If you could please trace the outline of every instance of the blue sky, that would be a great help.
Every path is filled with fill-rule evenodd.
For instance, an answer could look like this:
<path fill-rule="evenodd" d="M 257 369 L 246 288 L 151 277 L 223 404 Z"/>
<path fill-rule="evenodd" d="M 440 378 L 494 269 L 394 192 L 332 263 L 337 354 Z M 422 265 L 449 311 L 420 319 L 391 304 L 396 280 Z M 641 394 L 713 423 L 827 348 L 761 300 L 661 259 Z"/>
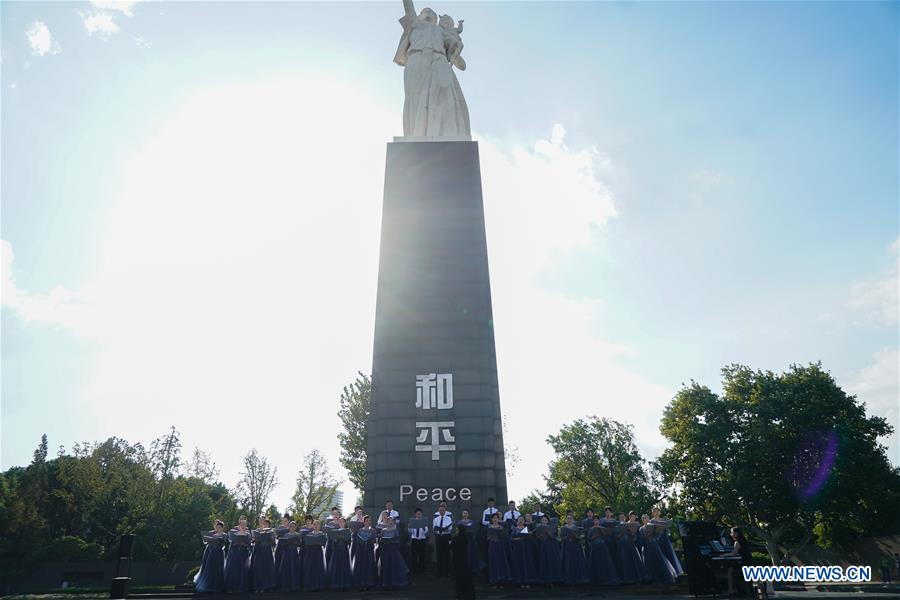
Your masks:
<path fill-rule="evenodd" d="M 5 2 L 2 6 L 2 70 L 2 467 L 26 463 L 44 431 L 53 446 L 114 435 L 146 443 L 174 423 L 189 450 L 195 444 L 213 453 L 228 484 L 236 480 L 240 457 L 253 443 L 279 466 L 278 505 L 288 498 L 303 452 L 319 446 L 338 472 L 335 414 L 340 387 L 370 367 L 384 144 L 401 131 L 402 70 L 391 62 L 400 32 L 401 3 Z M 539 441 L 573 418 L 593 413 L 631 422 L 648 458 L 664 447 L 657 428 L 660 411 L 682 383 L 693 379 L 718 389 L 720 367 L 734 361 L 773 371 L 820 359 L 843 387 L 898 425 L 898 3 L 446 3 L 431 6 L 464 21 L 466 71 L 459 74 L 481 149 L 501 388 L 508 440 L 523 460 L 509 482 L 514 497 L 540 485 L 549 450 Z M 261 422 L 314 415 L 297 441 L 255 440 L 238 449 L 224 440 L 220 428 L 255 410 Z M 897 436 L 884 441 L 899 464 Z"/>

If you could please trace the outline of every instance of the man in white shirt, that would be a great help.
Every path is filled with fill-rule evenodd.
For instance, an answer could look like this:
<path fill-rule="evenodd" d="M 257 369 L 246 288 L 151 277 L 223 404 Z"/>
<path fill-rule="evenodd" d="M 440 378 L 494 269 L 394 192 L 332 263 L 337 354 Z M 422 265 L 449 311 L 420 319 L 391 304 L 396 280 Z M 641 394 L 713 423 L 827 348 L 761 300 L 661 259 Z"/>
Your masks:
<path fill-rule="evenodd" d="M 546 514 L 542 512 L 542 505 L 539 503 L 534 503 L 532 517 L 535 523 L 540 523 L 541 518 Z"/>
<path fill-rule="evenodd" d="M 410 547 L 411 561 L 411 570 L 414 575 L 423 575 L 426 569 L 429 555 L 427 539 L 428 526 L 421 528 L 410 528 L 411 548 Z M 414 514 L 416 519 L 420 519 L 424 516 L 421 508 L 416 508 Z"/>
<path fill-rule="evenodd" d="M 453 521 L 451 515 L 447 513 L 447 506 L 444 501 L 439 504 L 438 514 L 433 518 L 433 529 L 434 531 L 439 577 L 449 577 L 451 564 L 450 548 L 450 544 Z"/>
<path fill-rule="evenodd" d="M 514 524 L 521 515 L 521 513 L 516 510 L 516 506 L 514 501 L 509 501 L 508 506 L 509 510 L 504 514 L 503 521 L 513 521 Z"/>
<path fill-rule="evenodd" d="M 495 506 L 495 502 L 494 498 L 488 498 L 487 503 L 487 508 L 483 511 L 482 524 L 484 526 L 490 525 L 490 520 L 492 515 L 498 512 L 498 510 Z"/>
<path fill-rule="evenodd" d="M 391 517 L 399 524 L 399 514 L 394 508 L 392 500 L 388 499 L 385 503 L 385 509 L 379 517 L 377 523 L 379 525 L 383 525 L 385 516 L 384 513 Z"/>

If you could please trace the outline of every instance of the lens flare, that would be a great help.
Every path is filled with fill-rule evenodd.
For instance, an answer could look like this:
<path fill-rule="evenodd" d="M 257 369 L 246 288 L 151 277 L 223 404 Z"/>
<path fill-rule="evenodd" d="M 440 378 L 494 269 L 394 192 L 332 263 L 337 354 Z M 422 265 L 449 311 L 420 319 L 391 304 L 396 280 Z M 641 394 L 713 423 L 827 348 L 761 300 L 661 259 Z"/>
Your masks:
<path fill-rule="evenodd" d="M 822 489 L 827 482 L 833 468 L 839 445 L 838 435 L 833 431 L 812 431 L 803 435 L 798 444 L 794 459 L 792 468 L 788 474 L 788 479 L 799 499 L 805 502 L 814 498 Z"/>

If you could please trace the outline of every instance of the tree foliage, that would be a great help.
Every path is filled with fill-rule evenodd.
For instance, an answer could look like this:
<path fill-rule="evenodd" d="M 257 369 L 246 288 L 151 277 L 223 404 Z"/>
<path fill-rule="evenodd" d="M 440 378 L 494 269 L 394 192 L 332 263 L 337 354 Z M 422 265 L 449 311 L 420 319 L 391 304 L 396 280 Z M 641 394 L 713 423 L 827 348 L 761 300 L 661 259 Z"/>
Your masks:
<path fill-rule="evenodd" d="M 48 454 L 48 442 L 47 435 L 43 433 L 40 444 L 34 453 L 33 464 L 40 464 L 45 462 Z"/>
<path fill-rule="evenodd" d="M 220 474 L 216 464 L 208 453 L 199 448 L 195 447 L 191 458 L 187 464 L 185 470 L 186 475 L 197 478 L 206 483 L 211 485 L 218 482 Z"/>
<path fill-rule="evenodd" d="M 745 525 L 766 544 L 771 560 L 777 564 L 783 553 L 792 554 L 814 537 L 823 545 L 847 543 L 861 535 L 900 532 L 896 508 L 900 503 L 900 471 L 890 465 L 879 439 L 893 431 L 884 418 L 866 416 L 864 405 L 845 393 L 819 364 L 792 367 L 782 374 L 757 371 L 735 364 L 723 369 L 723 395 L 693 382 L 680 390 L 665 410 L 660 430 L 671 443 L 658 460 L 665 480 L 679 488 L 679 502 L 692 517 Z"/>
<path fill-rule="evenodd" d="M 313 449 L 304 458 L 303 464 L 298 474 L 295 491 L 291 499 L 289 510 L 297 519 L 309 515 L 317 519 L 328 513 L 330 509 L 340 482 L 333 477 L 330 471 L 325 458 L 318 449 Z"/>
<path fill-rule="evenodd" d="M 230 492 L 222 484 L 211 485 L 196 478 L 177 474 L 177 439 L 167 439 L 178 433 L 171 429 L 149 453 L 139 444 L 131 444 L 119 438 L 111 438 L 103 442 L 76 444 L 69 453 L 62 449 L 48 461 L 48 441 L 44 435 L 28 467 L 14 467 L 0 474 L 0 588 L 6 578 L 26 571 L 42 560 L 76 561 L 114 558 L 121 534 L 136 533 L 135 558 L 154 560 L 197 560 L 203 550 L 196 533 L 209 527 L 212 519 L 221 518 L 230 523 L 236 522 L 237 505 Z"/>
<path fill-rule="evenodd" d="M 555 510 L 561 514 L 570 509 L 580 515 L 587 508 L 609 505 L 618 510 L 642 510 L 658 502 L 663 495 L 658 478 L 654 478 L 653 467 L 643 459 L 636 445 L 632 426 L 609 419 L 592 416 L 585 420 L 581 419 L 563 427 L 558 434 L 547 438 L 557 457 L 549 465 L 549 475 L 545 477 L 548 487 L 547 496 L 560 498 Z"/>
<path fill-rule="evenodd" d="M 507 477 L 513 477 L 521 461 L 518 446 L 512 446 L 509 442 L 510 437 L 508 431 L 508 421 L 503 419 L 502 426 L 504 445 L 504 460 L 506 473 Z"/>
<path fill-rule="evenodd" d="M 548 491 L 541 492 L 537 490 L 534 490 L 521 498 L 516 504 L 521 513 L 528 513 L 533 512 L 535 505 L 539 503 L 542 507 L 542 511 L 552 517 L 558 517 L 557 507 L 561 506 L 563 502 L 561 496 L 552 494 Z"/>
<path fill-rule="evenodd" d="M 181 464 L 181 444 L 179 432 L 172 426 L 169 433 L 154 440 L 149 454 L 150 464 L 156 479 L 159 483 L 157 501 L 154 508 L 158 513 L 166 499 L 166 495 L 172 486 L 174 478 L 178 475 Z"/>
<path fill-rule="evenodd" d="M 338 414 L 343 426 L 343 430 L 338 436 L 341 451 L 340 458 L 340 463 L 348 473 L 348 477 L 351 482 L 360 492 L 364 491 L 367 453 L 367 431 L 371 402 L 372 383 L 369 375 L 359 372 L 357 378 L 349 385 L 344 387 L 340 399 L 340 409 Z"/>
<path fill-rule="evenodd" d="M 244 509 L 251 515 L 251 519 L 254 523 L 259 516 L 264 514 L 264 509 L 269 496 L 277 484 L 277 468 L 272 466 L 266 457 L 260 456 L 256 448 L 252 448 L 243 459 L 243 470 L 240 474 L 241 478 L 237 487 L 237 494 Z"/>

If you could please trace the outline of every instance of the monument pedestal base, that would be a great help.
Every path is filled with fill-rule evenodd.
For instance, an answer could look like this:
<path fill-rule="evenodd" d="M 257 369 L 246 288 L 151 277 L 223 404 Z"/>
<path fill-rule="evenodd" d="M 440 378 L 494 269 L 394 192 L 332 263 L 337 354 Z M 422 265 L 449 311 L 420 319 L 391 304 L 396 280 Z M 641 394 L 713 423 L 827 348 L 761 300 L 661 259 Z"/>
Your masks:
<path fill-rule="evenodd" d="M 386 165 L 373 362 L 372 412 L 369 424 L 365 500 L 369 514 L 378 515 L 386 499 L 391 499 L 405 521 L 420 506 L 428 518 L 444 500 L 457 520 L 463 507 L 474 507 L 472 518 L 477 521 L 488 497 L 506 501 L 506 481 L 478 146 L 474 141 L 426 141 L 388 143 Z"/>

